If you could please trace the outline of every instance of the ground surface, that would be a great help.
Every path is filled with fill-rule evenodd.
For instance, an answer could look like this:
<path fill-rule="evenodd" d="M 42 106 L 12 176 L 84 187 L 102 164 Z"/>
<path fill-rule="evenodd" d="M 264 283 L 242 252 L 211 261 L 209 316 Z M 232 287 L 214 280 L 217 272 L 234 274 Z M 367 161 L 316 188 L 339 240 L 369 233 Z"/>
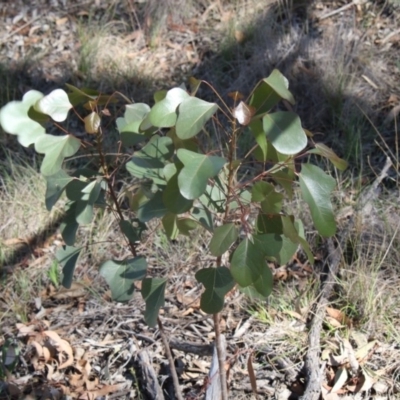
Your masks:
<path fill-rule="evenodd" d="M 400 109 L 400 10 L 394 3 L 382 1 L 286 1 L 276 2 L 229 1 L 171 2 L 171 16 L 163 18 L 167 10 L 131 1 L 35 1 L 0 2 L 0 106 L 33 88 L 46 92 L 67 82 L 108 91 L 119 90 L 135 101 L 149 101 L 153 89 L 170 88 L 192 75 L 209 81 L 224 95 L 233 90 L 247 91 L 276 67 L 286 75 L 299 105 L 295 106 L 306 127 L 320 135 L 324 141 L 349 160 L 353 174 L 337 176 L 338 188 L 335 198 L 340 226 L 345 227 L 360 189 L 378 174 L 387 155 L 395 163 L 379 197 L 361 217 L 351 236 L 324 325 L 321 360 L 324 390 L 335 388 L 325 399 L 400 399 L 400 245 L 398 235 L 398 164 L 396 119 Z M 79 233 L 84 243 L 100 242 L 80 259 L 72 289 L 61 289 L 53 253 L 62 243 L 57 231 L 36 237 L 50 219 L 44 207 L 33 205 L 31 199 L 43 199 L 45 186 L 37 173 L 37 160 L 30 152 L 20 153 L 13 139 L 3 134 L 1 153 L 9 157 L 1 163 L 0 246 L 3 263 L 0 302 L 0 343 L 3 355 L 0 388 L 0 397 L 31 399 L 64 398 L 79 399 L 142 398 L 137 353 L 147 348 L 166 393 L 172 389 L 164 351 L 158 330 L 147 328 L 143 320 L 143 303 L 139 294 L 128 304 L 114 304 L 97 266 L 108 257 L 121 258 L 129 254 L 116 235 L 116 222 L 106 215 L 97 229 L 90 225 Z M 283 399 L 296 398 L 305 390 L 302 370 L 307 349 L 307 314 L 316 298 L 315 273 L 299 254 L 290 264 L 279 268 L 271 264 L 276 279 L 274 293 L 267 303 L 252 303 L 238 293 L 231 294 L 221 323 L 228 342 L 230 398 L 253 398 L 247 360 L 252 354 L 259 398 Z M 171 243 L 156 225 L 138 250 L 146 253 L 154 275 L 168 277 L 170 284 L 161 316 L 176 357 L 181 386 L 187 399 L 203 398 L 211 359 L 209 346 L 213 341 L 212 319 L 199 310 L 200 287 L 193 277 L 194 271 L 210 262 L 206 250 L 209 239 L 198 232 L 190 239 Z M 314 249 L 322 264 L 326 252 L 316 239 Z M 188 343 L 200 345 L 187 351 L 181 346 Z M 305 213 L 294 201 L 295 212 Z M 354 375 L 354 358 L 359 366 Z"/>

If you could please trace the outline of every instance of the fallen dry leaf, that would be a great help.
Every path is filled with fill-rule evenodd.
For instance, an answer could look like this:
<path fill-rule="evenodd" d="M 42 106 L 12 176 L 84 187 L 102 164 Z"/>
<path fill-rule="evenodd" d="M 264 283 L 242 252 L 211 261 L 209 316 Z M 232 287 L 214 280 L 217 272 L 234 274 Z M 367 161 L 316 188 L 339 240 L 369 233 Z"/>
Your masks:
<path fill-rule="evenodd" d="M 60 365 L 58 367 L 59 370 L 67 367 L 73 365 L 74 361 L 72 348 L 66 340 L 61 339 L 57 333 L 53 331 L 44 331 L 43 334 L 44 335 L 48 337 L 55 342 L 55 344 L 59 351 L 60 352 L 59 357 L 59 361 Z M 62 352 L 66 353 L 68 357 L 66 361 L 62 363 Z"/>

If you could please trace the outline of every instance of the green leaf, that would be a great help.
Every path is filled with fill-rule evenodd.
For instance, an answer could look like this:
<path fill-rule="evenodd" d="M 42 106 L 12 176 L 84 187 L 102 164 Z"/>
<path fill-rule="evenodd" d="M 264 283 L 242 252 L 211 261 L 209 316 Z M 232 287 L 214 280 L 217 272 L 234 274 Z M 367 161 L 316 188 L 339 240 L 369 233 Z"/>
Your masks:
<path fill-rule="evenodd" d="M 282 216 L 279 214 L 266 214 L 260 211 L 256 221 L 256 229 L 257 233 L 266 234 L 272 233 L 275 234 L 283 234 Z"/>
<path fill-rule="evenodd" d="M 50 93 L 39 100 L 34 106 L 36 110 L 42 113 L 50 116 L 54 121 L 59 122 L 64 121 L 67 117 L 69 110 L 73 107 L 69 100 L 67 93 L 61 89 L 56 89 Z"/>
<path fill-rule="evenodd" d="M 153 126 L 158 127 L 171 127 L 175 125 L 177 120 L 177 107 L 186 99 L 190 97 L 188 93 L 184 90 L 180 88 L 173 88 L 167 92 L 165 98 L 155 104 L 150 111 L 148 116 L 150 121 Z"/>
<path fill-rule="evenodd" d="M 45 202 L 47 210 L 50 211 L 56 203 L 62 194 L 67 185 L 71 182 L 74 178 L 70 176 L 63 170 L 59 170 L 56 174 L 49 176 L 45 177 L 47 185 L 46 186 Z"/>
<path fill-rule="evenodd" d="M 184 235 L 189 236 L 191 230 L 192 230 L 196 229 L 198 225 L 197 222 L 189 218 L 179 218 L 177 221 L 177 227 L 180 233 Z"/>
<path fill-rule="evenodd" d="M 155 135 L 150 140 L 141 150 L 136 152 L 129 162 L 126 164 L 126 168 L 132 175 L 141 179 L 145 178 L 153 180 L 157 184 L 165 183 L 163 171 L 165 161 L 172 157 L 174 149 L 172 139 L 168 137 L 162 137 Z"/>
<path fill-rule="evenodd" d="M 303 199 L 305 200 L 309 207 L 313 221 L 320 235 L 327 237 L 334 235 L 336 231 L 336 225 L 332 209 L 332 205 L 330 199 L 331 194 L 336 185 L 336 183 L 334 179 L 326 174 L 323 170 L 316 166 L 311 164 L 302 164 L 301 172 L 299 175 L 299 179 L 300 187 Z"/>
<path fill-rule="evenodd" d="M 47 115 L 37 111 L 34 108 L 34 106 L 31 106 L 28 111 L 28 117 L 34 121 L 42 125 L 42 126 L 48 122 L 50 121 L 50 117 Z"/>
<path fill-rule="evenodd" d="M 120 221 L 120 226 L 121 230 L 126 237 L 128 238 L 129 242 L 133 244 L 141 240 L 141 236 L 143 232 L 143 231 L 147 229 L 146 225 L 138 220 L 139 219 L 135 219 L 131 222 L 127 220 Z"/>
<path fill-rule="evenodd" d="M 41 167 L 41 173 L 44 175 L 54 175 L 59 171 L 65 158 L 74 155 L 79 150 L 81 143 L 78 139 L 71 135 L 60 136 L 48 135 L 43 135 L 38 138 L 35 143 L 35 148 L 38 153 L 45 154 Z"/>
<path fill-rule="evenodd" d="M 288 81 L 276 68 L 272 73 L 259 84 L 255 90 L 250 100 L 249 104 L 255 108 L 256 108 L 256 115 L 261 115 L 269 111 L 282 99 L 288 100 L 290 104 L 296 104 L 292 94 L 288 89 L 289 85 Z"/>
<path fill-rule="evenodd" d="M 278 171 L 274 172 L 270 175 L 273 180 L 281 186 L 282 186 L 285 191 L 287 194 L 289 199 L 291 200 L 293 196 L 293 183 L 295 176 L 293 170 L 286 168 L 285 169 Z"/>
<path fill-rule="evenodd" d="M 295 155 L 305 148 L 307 144 L 307 137 L 301 125 L 301 121 L 297 114 L 290 112 L 275 112 L 277 113 L 267 114 L 263 117 L 263 128 L 267 138 L 278 152 L 288 155 Z"/>
<path fill-rule="evenodd" d="M 258 279 L 253 282 L 253 285 L 257 292 L 261 294 L 263 297 L 267 297 L 272 293 L 273 287 L 273 276 L 271 271 L 267 264 L 260 271 L 260 273 Z"/>
<path fill-rule="evenodd" d="M 224 207 L 226 199 L 225 193 L 221 187 L 218 183 L 216 178 L 215 184 L 208 184 L 204 193 L 200 197 L 200 202 L 208 209 L 214 212 L 224 212 Z M 230 206 L 233 208 L 233 201 Z"/>
<path fill-rule="evenodd" d="M 204 228 L 210 232 L 214 232 L 214 226 L 213 217 L 211 213 L 208 209 L 208 208 L 203 205 L 197 205 L 197 207 L 194 207 L 191 212 L 191 216 L 201 224 Z"/>
<path fill-rule="evenodd" d="M 286 100 L 293 105 L 296 103 L 292 94 L 288 89 L 289 87 L 289 83 L 286 77 L 278 70 L 274 69 L 269 77 L 265 78 L 263 81 L 269 85 L 282 99 Z"/>
<path fill-rule="evenodd" d="M 134 103 L 136 104 L 127 105 L 123 118 L 119 118 L 116 120 L 117 128 L 120 133 L 122 142 L 126 146 L 133 146 L 143 141 L 148 137 L 142 133 L 140 128 L 142 123 L 146 117 L 150 110 L 150 108 L 147 104 L 143 103 Z"/>
<path fill-rule="evenodd" d="M 139 220 L 144 223 L 149 221 L 154 218 L 161 218 L 169 211 L 164 204 L 163 199 L 163 194 L 160 190 L 154 194 L 152 198 L 139 206 L 137 214 Z"/>
<path fill-rule="evenodd" d="M 63 268 L 63 276 L 62 285 L 66 288 L 70 288 L 72 283 L 73 275 L 76 263 L 82 248 L 76 248 L 72 246 L 64 246 L 56 252 L 56 258 Z"/>
<path fill-rule="evenodd" d="M 241 286 L 245 287 L 252 284 L 258 280 L 262 273 L 262 269 L 267 267 L 263 254 L 256 245 L 246 238 L 239 245 L 233 254 L 231 262 L 231 273 L 236 282 Z"/>
<path fill-rule="evenodd" d="M 175 127 L 173 127 L 167 132 L 167 136 L 171 138 L 173 141 L 175 149 L 177 150 L 181 148 L 189 150 L 194 152 L 198 152 L 199 148 L 198 142 L 195 137 L 187 140 L 183 140 L 181 139 L 177 136 Z"/>
<path fill-rule="evenodd" d="M 76 211 L 76 202 L 71 202 L 66 204 L 66 214 L 63 221 L 60 225 L 60 230 L 64 241 L 68 246 L 72 246 L 75 242 L 76 235 L 79 225 L 76 221 L 75 213 Z"/>
<path fill-rule="evenodd" d="M 178 236 L 179 232 L 177 224 L 177 215 L 171 213 L 167 213 L 162 219 L 162 223 L 167 236 L 170 240 L 175 240 Z"/>
<path fill-rule="evenodd" d="M 306 153 L 313 154 L 317 154 L 329 159 L 335 166 L 337 168 L 342 171 L 346 169 L 348 167 L 348 163 L 344 160 L 337 156 L 334 151 L 322 143 L 315 143 L 315 149 L 311 149 Z"/>
<path fill-rule="evenodd" d="M 134 257 L 136 258 L 121 260 L 110 260 L 103 263 L 100 267 L 99 272 L 105 279 L 111 290 L 113 301 L 126 302 L 130 300 L 134 291 L 133 281 L 141 280 L 146 276 L 147 264 L 145 257 Z"/>
<path fill-rule="evenodd" d="M 252 202 L 260 202 L 262 211 L 267 214 L 278 214 L 281 210 L 284 196 L 280 193 L 276 192 L 274 186 L 266 182 L 260 181 L 255 183 L 252 189 Z"/>
<path fill-rule="evenodd" d="M 265 257 L 274 258 L 279 265 L 284 265 L 288 263 L 296 252 L 299 244 L 293 242 L 287 237 L 283 234 L 269 233 L 270 234 L 254 235 L 253 238 L 254 244 L 258 249 L 259 251 L 263 253 Z"/>
<path fill-rule="evenodd" d="M 185 149 L 179 149 L 177 152 L 177 156 L 184 165 L 184 167 L 180 172 L 178 176 L 178 183 L 181 193 L 185 198 L 193 200 L 201 196 L 206 189 L 208 179 L 216 176 L 225 164 L 226 160 L 220 157 L 214 156 L 209 156 L 195 153 Z"/>
<path fill-rule="evenodd" d="M 254 285 L 250 285 L 246 287 L 244 287 L 238 286 L 239 290 L 247 296 L 252 300 L 260 300 L 262 301 L 266 299 L 266 297 L 262 295 L 255 289 Z"/>
<path fill-rule="evenodd" d="M 176 123 L 176 134 L 180 139 L 185 140 L 192 138 L 200 132 L 206 123 L 218 109 L 217 104 L 204 101 L 195 97 L 189 97 L 180 104 L 178 116 Z"/>
<path fill-rule="evenodd" d="M 76 221 L 80 224 L 88 224 L 92 221 L 94 205 L 99 197 L 102 187 L 102 177 L 88 183 L 81 191 L 80 200 L 76 204 L 76 209 L 75 213 L 76 217 Z"/>
<path fill-rule="evenodd" d="M 164 295 L 167 279 L 163 278 L 145 278 L 142 282 L 142 286 L 141 290 L 142 296 L 146 304 L 146 308 L 144 317 L 146 322 L 148 326 L 153 327 L 156 325 L 159 311 L 160 308 L 164 306 Z"/>
<path fill-rule="evenodd" d="M 95 112 L 92 112 L 84 118 L 84 121 L 85 131 L 90 134 L 96 134 L 98 131 L 100 127 L 101 123 L 101 119 L 99 115 Z"/>
<path fill-rule="evenodd" d="M 31 90 L 24 94 L 22 101 L 12 101 L 8 103 L 0 109 L 0 124 L 4 130 L 10 134 L 17 135 L 18 137 L 18 141 L 22 146 L 27 147 L 35 143 L 38 138 L 45 135 L 45 129 L 38 123 L 29 118 L 28 113 L 32 105 L 34 105 L 37 101 L 43 97 L 43 93 L 33 90 Z"/>
<path fill-rule="evenodd" d="M 99 94 L 100 93 L 96 90 L 87 88 L 82 88 L 80 89 L 70 84 L 66 84 L 66 87 L 71 91 L 67 94 L 70 102 L 73 106 L 75 106 L 81 103 L 85 102 L 89 100 L 94 100 Z"/>
<path fill-rule="evenodd" d="M 250 123 L 249 127 L 258 145 L 262 152 L 263 156 L 263 161 L 267 161 L 267 154 L 268 146 L 265 133 L 263 129 L 263 124 L 261 120 L 260 119 L 256 119 Z"/>
<path fill-rule="evenodd" d="M 218 227 L 215 229 L 214 233 L 209 245 L 210 253 L 216 257 L 220 256 L 226 252 L 236 240 L 238 237 L 238 231 L 233 223 L 229 223 Z"/>
<path fill-rule="evenodd" d="M 98 203 L 103 187 L 105 183 L 102 177 L 98 177 L 97 179 L 89 181 L 76 179 L 72 180 L 66 187 L 66 195 L 70 200 L 74 201 L 75 221 L 81 224 L 87 224 L 92 222 L 94 205 Z"/>
<path fill-rule="evenodd" d="M 205 289 L 204 294 L 202 292 L 200 306 L 201 310 L 209 314 L 215 314 L 219 312 L 223 309 L 225 295 L 234 287 L 235 283 L 228 268 L 224 267 L 219 267 L 215 268 L 204 268 L 197 272 L 195 276 L 197 280 L 204 285 Z"/>
<path fill-rule="evenodd" d="M 190 77 L 189 80 L 190 92 L 192 96 L 195 96 L 200 86 L 202 81 L 197 79 L 193 77 Z"/>
<path fill-rule="evenodd" d="M 193 200 L 189 200 L 182 196 L 178 184 L 178 175 L 177 173 L 172 177 L 170 178 L 164 191 L 163 192 L 163 201 L 167 209 L 171 212 L 178 215 L 186 212 L 191 209 L 193 204 Z"/>

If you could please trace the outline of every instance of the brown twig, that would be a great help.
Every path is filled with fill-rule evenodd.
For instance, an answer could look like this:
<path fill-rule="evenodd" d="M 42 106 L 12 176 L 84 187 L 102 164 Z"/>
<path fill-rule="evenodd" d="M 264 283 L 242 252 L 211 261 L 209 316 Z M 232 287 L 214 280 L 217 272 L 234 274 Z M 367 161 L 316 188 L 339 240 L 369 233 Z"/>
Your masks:
<path fill-rule="evenodd" d="M 215 339 L 215 343 L 218 360 L 219 373 L 221 390 L 221 400 L 228 400 L 227 382 L 225 366 L 225 360 L 226 356 L 225 347 L 223 344 L 223 340 L 221 336 L 219 318 L 220 320 L 220 314 L 213 314 L 214 325 Z"/>
<path fill-rule="evenodd" d="M 172 379 L 175 392 L 175 395 L 178 400 L 184 400 L 182 394 L 179 383 L 178 375 L 176 370 L 173 356 L 164 330 L 163 325 L 160 318 L 158 316 L 157 321 L 157 322 L 162 340 L 169 364 Z"/>

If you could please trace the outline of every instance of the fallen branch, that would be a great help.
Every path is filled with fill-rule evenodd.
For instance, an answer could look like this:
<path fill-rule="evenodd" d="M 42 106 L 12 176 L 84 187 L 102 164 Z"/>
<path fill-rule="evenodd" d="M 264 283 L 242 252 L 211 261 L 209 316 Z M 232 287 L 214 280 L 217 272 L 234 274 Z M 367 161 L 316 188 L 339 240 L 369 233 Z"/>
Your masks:
<path fill-rule="evenodd" d="M 137 358 L 142 377 L 142 389 L 149 398 L 156 399 L 163 399 L 164 397 L 162 389 L 158 381 L 156 372 L 155 371 L 150 360 L 149 353 L 145 350 L 143 350 L 138 353 Z"/>
<path fill-rule="evenodd" d="M 164 331 L 163 325 L 161 320 L 158 316 L 157 321 L 157 322 L 159 330 L 167 357 L 169 365 L 175 393 L 175 396 L 177 400 L 184 400 L 183 397 L 180 387 L 179 382 L 178 375 L 175 366 L 174 360 L 169 344 L 168 340 Z"/>
<path fill-rule="evenodd" d="M 319 400 L 321 395 L 322 373 L 320 366 L 320 356 L 321 352 L 320 341 L 320 336 L 326 308 L 328 304 L 338 270 L 342 255 L 342 251 L 345 247 L 350 233 L 354 227 L 356 215 L 365 208 L 377 195 L 377 189 L 379 185 L 386 176 L 388 171 L 392 164 L 391 160 L 387 158 L 385 165 L 382 171 L 371 186 L 360 197 L 354 214 L 349 221 L 347 227 L 343 230 L 339 244 L 336 249 L 332 239 L 328 239 L 328 256 L 324 264 L 323 271 L 320 276 L 321 282 L 321 288 L 319 298 L 312 311 L 314 315 L 310 325 L 310 330 L 308 338 L 308 349 L 305 360 L 306 389 L 301 399 L 304 400 Z"/>
<path fill-rule="evenodd" d="M 169 343 L 171 348 L 187 353 L 190 353 L 195 354 L 201 356 L 211 356 L 213 353 L 213 345 L 207 344 L 202 344 L 187 342 L 183 342 L 176 340 L 171 339 Z"/>

